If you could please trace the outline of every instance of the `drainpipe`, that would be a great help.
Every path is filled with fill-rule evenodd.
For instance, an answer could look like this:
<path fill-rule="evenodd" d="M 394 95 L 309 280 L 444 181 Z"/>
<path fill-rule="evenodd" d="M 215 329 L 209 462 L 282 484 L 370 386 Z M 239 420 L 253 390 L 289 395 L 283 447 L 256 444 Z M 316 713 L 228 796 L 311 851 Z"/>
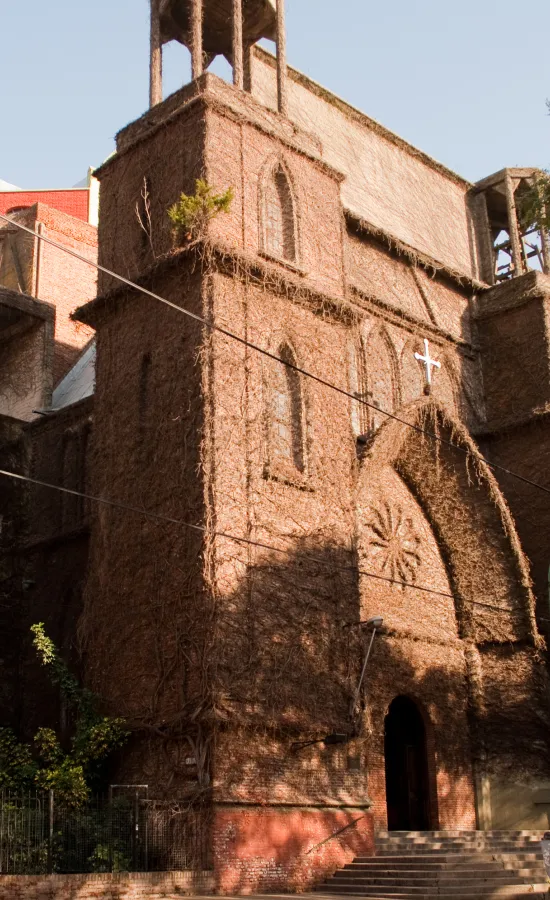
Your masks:
<path fill-rule="evenodd" d="M 36 234 L 35 241 L 35 267 L 33 291 L 33 296 L 39 300 L 40 286 L 40 280 L 43 256 L 44 242 L 40 239 L 43 235 L 45 231 L 45 225 L 41 222 L 36 222 L 35 227 Z"/>

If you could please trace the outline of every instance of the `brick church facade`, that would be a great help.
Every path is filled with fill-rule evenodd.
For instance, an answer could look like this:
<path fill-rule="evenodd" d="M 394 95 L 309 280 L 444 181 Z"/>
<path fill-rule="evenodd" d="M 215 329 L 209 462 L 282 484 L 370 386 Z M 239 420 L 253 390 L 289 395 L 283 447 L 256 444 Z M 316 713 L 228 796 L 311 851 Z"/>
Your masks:
<path fill-rule="evenodd" d="M 549 484 L 548 455 L 550 260 L 546 234 L 523 235 L 515 205 L 534 171 L 511 168 L 473 186 L 284 64 L 284 23 L 266 0 L 259 35 L 277 32 L 279 55 L 273 58 L 233 29 L 234 86 L 201 69 L 206 53 L 218 50 L 205 3 L 203 30 L 192 34 L 194 81 L 162 102 L 158 53 L 163 41 L 177 36 L 177 18 L 152 18 L 152 108 L 117 135 L 117 153 L 100 168 L 99 264 L 173 303 L 172 309 L 100 271 L 97 297 L 79 306 L 74 319 L 96 333 L 95 394 L 61 402 L 44 417 L 2 415 L 1 467 L 117 502 L 118 508 L 2 480 L 4 567 L 11 642 L 4 655 L 3 717 L 28 729 L 55 714 L 56 697 L 40 693 L 23 637 L 30 621 L 41 620 L 111 713 L 126 716 L 134 732 L 112 775 L 118 783 L 147 784 L 154 796 L 188 799 L 208 839 L 208 855 L 220 892 L 307 888 L 358 853 L 373 850 L 378 829 L 547 828 L 550 799 L 547 653 Z M 189 239 L 175 242 L 166 210 L 201 177 L 217 191 L 234 190 L 231 206 Z M 0 311 L 17 301 L 36 317 L 54 315 L 40 301 L 0 288 Z M 362 623 L 380 616 L 361 690 L 357 690 L 373 628 Z M 505 473 L 518 472 L 538 488 Z"/>

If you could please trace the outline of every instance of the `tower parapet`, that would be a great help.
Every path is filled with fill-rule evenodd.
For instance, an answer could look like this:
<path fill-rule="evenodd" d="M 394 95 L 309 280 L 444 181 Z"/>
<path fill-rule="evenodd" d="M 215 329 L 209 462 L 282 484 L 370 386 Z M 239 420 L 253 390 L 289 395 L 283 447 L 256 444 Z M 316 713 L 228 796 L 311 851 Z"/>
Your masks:
<path fill-rule="evenodd" d="M 481 275 L 488 284 L 497 285 L 512 278 L 517 278 L 533 270 L 538 270 L 550 275 L 550 248 L 545 227 L 525 227 L 520 214 L 523 196 L 535 183 L 540 170 L 533 168 L 506 168 L 478 182 L 472 190 L 478 207 L 481 266 Z"/>
<path fill-rule="evenodd" d="M 188 47 L 192 55 L 192 78 L 197 79 L 217 55 L 224 55 L 233 67 L 233 78 L 235 87 L 250 90 L 250 56 L 253 45 L 263 38 L 275 40 L 277 48 L 279 112 L 287 113 L 286 88 L 286 52 L 284 0 L 151 0 L 150 106 L 154 106 L 162 101 L 162 49 L 164 44 L 174 40 Z"/>

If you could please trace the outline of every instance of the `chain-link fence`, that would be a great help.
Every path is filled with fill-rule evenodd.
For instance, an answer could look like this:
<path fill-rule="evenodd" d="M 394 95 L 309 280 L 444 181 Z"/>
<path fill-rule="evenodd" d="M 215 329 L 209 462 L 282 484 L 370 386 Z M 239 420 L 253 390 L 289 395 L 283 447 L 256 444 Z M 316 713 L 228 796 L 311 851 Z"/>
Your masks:
<path fill-rule="evenodd" d="M 204 870 L 209 868 L 207 821 L 203 811 L 177 801 L 171 802 L 145 799 L 138 794 L 112 795 L 107 798 L 96 798 L 75 809 L 56 802 L 55 792 L 17 794 L 2 790 L 0 794 L 0 874 L 84 873 L 126 871 L 163 871 Z"/>

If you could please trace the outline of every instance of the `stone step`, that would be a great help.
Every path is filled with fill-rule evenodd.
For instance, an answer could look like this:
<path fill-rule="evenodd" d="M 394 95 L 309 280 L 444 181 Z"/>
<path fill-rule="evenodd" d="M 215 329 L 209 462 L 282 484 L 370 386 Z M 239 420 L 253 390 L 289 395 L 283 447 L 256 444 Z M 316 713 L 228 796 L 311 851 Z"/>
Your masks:
<path fill-rule="evenodd" d="M 388 847 L 393 846 L 413 847 L 418 846 L 512 846 L 540 846 L 540 839 L 528 839 L 524 838 L 510 839 L 499 839 L 495 838 L 487 839 L 480 838 L 464 839 L 459 838 L 451 839 L 440 838 L 431 840 L 424 840 L 420 838 L 406 839 L 388 839 L 376 841 L 376 846 Z"/>
<path fill-rule="evenodd" d="M 479 858 L 485 861 L 498 860 L 521 861 L 542 859 L 542 853 L 528 853 L 525 849 L 518 853 L 511 850 L 499 850 L 492 853 L 487 850 L 478 850 L 477 853 L 470 851 L 462 853 L 399 853 L 393 852 L 379 853 L 369 859 L 378 859 L 388 861 L 392 859 L 413 860 L 423 860 L 435 862 L 442 860 L 450 862 L 453 860 Z M 357 862 L 363 862 L 370 857 L 358 857 Z"/>
<path fill-rule="evenodd" d="M 457 830 L 444 830 L 420 832 L 421 831 L 379 831 L 375 834 L 376 839 L 380 839 L 392 837 L 437 839 L 443 837 L 486 836 L 486 837 L 495 836 L 499 837 L 504 836 L 509 836 L 510 838 L 527 837 L 534 837 L 540 840 L 543 832 L 536 830 L 510 831 L 502 830 L 477 831 L 469 830 Z"/>
<path fill-rule="evenodd" d="M 444 835 L 433 837 L 422 836 L 410 837 L 391 836 L 383 838 L 377 837 L 376 844 L 391 844 L 395 843 L 410 844 L 455 843 L 486 843 L 490 844 L 511 843 L 532 844 L 540 842 L 542 836 L 518 836 L 516 837 L 504 834 L 497 836 L 487 836 L 481 833 L 475 835 L 451 837 Z"/>
<path fill-rule="evenodd" d="M 403 891 L 395 890 L 383 891 L 376 887 L 359 890 L 345 887 L 341 887 L 336 890 L 331 890 L 324 886 L 316 889 L 316 893 L 324 894 L 330 896 L 339 895 L 368 897 L 372 900 L 418 900 L 419 896 L 423 898 L 438 898 L 438 900 L 477 900 L 481 897 L 485 897 L 495 900 L 502 898 L 506 900 L 528 897 L 532 900 L 548 900 L 548 885 L 544 883 L 535 883 L 531 884 L 517 885 L 499 887 L 477 888 L 472 891 L 462 889 L 460 892 L 453 892 L 424 889 L 422 893 L 407 890 Z"/>
<path fill-rule="evenodd" d="M 546 873 L 543 867 L 537 868 L 533 867 L 524 869 L 466 869 L 450 871 L 410 870 L 403 869 L 397 870 L 393 869 L 365 870 L 358 873 L 341 872 L 331 878 L 340 883 L 349 883 L 381 877 L 389 877 L 399 881 L 405 878 L 411 881 L 421 878 L 428 878 L 434 881 L 452 881 L 475 878 L 481 880 L 494 879 L 504 881 L 514 878 L 536 882 L 543 881 L 546 877 Z"/>
<path fill-rule="evenodd" d="M 499 872 L 482 875 L 474 871 L 470 872 L 447 874 L 442 876 L 418 875 L 412 875 L 405 873 L 399 876 L 394 873 L 380 873 L 358 877 L 345 878 L 340 875 L 335 875 L 324 883 L 330 887 L 345 884 L 360 886 L 372 884 L 397 885 L 408 885 L 412 888 L 424 885 L 445 885 L 451 887 L 469 884 L 474 887 L 478 884 L 493 883 L 497 885 L 502 884 L 518 884 L 529 883 L 540 878 L 521 877 L 515 873 Z"/>
<path fill-rule="evenodd" d="M 398 862 L 394 861 L 389 866 L 387 862 L 374 857 L 365 862 L 353 862 L 345 865 L 341 871 L 357 872 L 373 870 L 394 871 L 450 871 L 454 872 L 472 868 L 481 871 L 508 871 L 512 869 L 520 869 L 524 871 L 544 871 L 542 859 L 536 859 L 529 863 L 522 861 L 518 863 L 512 863 L 507 860 L 503 861 L 492 860 L 486 861 L 472 857 L 470 861 L 465 863 L 461 858 L 447 862 L 440 861 L 428 862 L 422 859 L 408 859 Z"/>
<path fill-rule="evenodd" d="M 426 844 L 410 845 L 376 846 L 376 856 L 383 856 L 408 853 L 412 855 L 429 853 L 431 855 L 438 853 L 456 854 L 475 850 L 487 853 L 542 852 L 539 844 L 525 845 L 517 845 L 512 843 L 497 845 L 476 844 L 462 845 L 447 845 L 434 843 L 430 845 Z"/>
<path fill-rule="evenodd" d="M 401 831 L 383 832 L 376 832 L 375 836 L 377 840 L 388 840 L 392 839 L 409 840 L 421 839 L 430 841 L 434 840 L 447 839 L 451 840 L 458 839 L 475 839 L 477 838 L 501 840 L 540 840 L 543 834 L 542 831 L 464 831 L 457 830 L 453 831 L 441 831 L 431 832 L 405 832 Z"/>
<path fill-rule="evenodd" d="M 476 845 L 499 846 L 505 845 L 528 846 L 536 846 L 540 845 L 540 839 L 530 838 L 519 838 L 515 839 L 507 838 L 495 838 L 487 839 L 476 837 L 469 839 L 456 838 L 450 839 L 440 838 L 429 840 L 418 838 L 405 839 L 391 838 L 376 841 L 376 846 L 393 846 L 397 845 L 404 846 L 467 846 Z"/>
<path fill-rule="evenodd" d="M 472 848 L 503 849 L 510 849 L 512 848 L 529 850 L 540 849 L 540 841 L 532 841 L 528 842 L 520 841 L 515 842 L 511 841 L 494 841 L 448 842 L 444 841 L 424 842 L 418 841 L 402 842 L 397 841 L 393 842 L 379 842 L 375 845 L 382 850 L 387 850 L 397 848 L 410 851 L 421 850 L 425 848 L 436 849 L 448 849 L 451 851 Z"/>
<path fill-rule="evenodd" d="M 542 853 L 497 853 L 477 852 L 479 853 L 449 854 L 438 853 L 432 854 L 392 854 L 363 857 L 356 857 L 354 863 L 380 862 L 388 866 L 396 862 L 419 865 L 426 863 L 435 863 L 457 865 L 474 861 L 487 862 L 499 862 L 511 864 L 518 863 L 542 863 Z"/>
<path fill-rule="evenodd" d="M 330 880 L 350 882 L 380 877 L 388 878 L 417 880 L 419 878 L 427 878 L 433 881 L 445 879 L 454 881 L 462 879 L 478 878 L 482 881 L 492 877 L 500 880 L 514 877 L 524 879 L 533 880 L 531 875 L 539 876 L 544 872 L 544 868 L 522 870 L 516 869 L 508 870 L 500 868 L 488 869 L 480 869 L 473 866 L 448 870 L 431 871 L 422 869 L 410 870 L 403 869 L 397 870 L 393 868 L 389 869 L 352 871 L 340 869 L 331 876 Z"/>
<path fill-rule="evenodd" d="M 438 831 L 430 832 L 379 833 L 376 837 L 375 855 L 358 857 L 342 868 L 316 889 L 317 893 L 362 897 L 371 900 L 428 900 L 432 898 L 455 900 L 513 900 L 525 897 L 549 897 L 540 844 L 541 833 L 526 831 L 463 832 L 458 830 L 449 832 Z"/>

